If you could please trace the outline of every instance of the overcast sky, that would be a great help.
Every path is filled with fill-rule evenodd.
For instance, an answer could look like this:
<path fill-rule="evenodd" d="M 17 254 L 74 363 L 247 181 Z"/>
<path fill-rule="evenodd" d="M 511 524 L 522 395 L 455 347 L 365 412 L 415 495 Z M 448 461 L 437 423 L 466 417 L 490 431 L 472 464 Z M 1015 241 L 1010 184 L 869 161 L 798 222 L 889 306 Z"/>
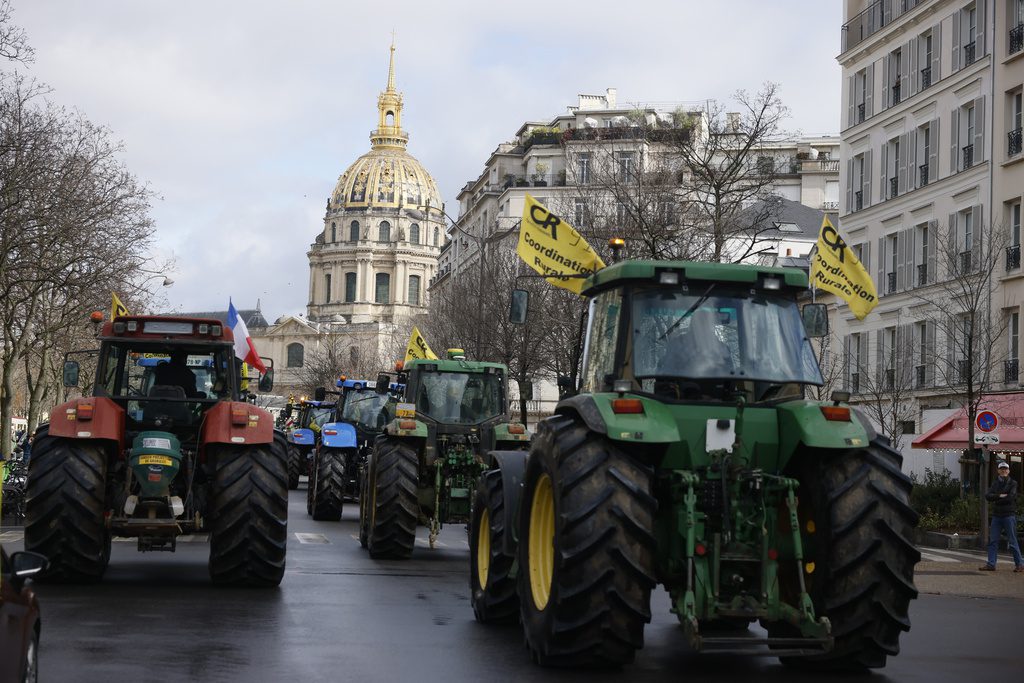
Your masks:
<path fill-rule="evenodd" d="M 321 228 L 326 200 L 343 170 L 369 148 L 368 132 L 376 126 L 376 97 L 386 84 L 391 30 L 396 31 L 396 85 L 404 95 L 403 126 L 410 134 L 409 150 L 437 180 L 450 214 L 457 213 L 457 189 L 480 174 L 489 153 L 528 120 L 548 120 L 575 103 L 577 94 L 617 89 L 620 103 L 667 103 L 729 98 L 738 89 L 757 90 L 764 81 L 776 81 L 793 115 L 786 126 L 805 135 L 838 134 L 840 93 L 839 45 L 842 2 L 813 0 L 651 1 L 574 3 L 399 0 L 355 3 L 338 0 L 13 0 L 15 22 L 25 28 L 37 59 L 24 70 L 53 88 L 52 101 L 77 108 L 124 143 L 126 166 L 159 195 L 152 208 L 161 251 L 176 258 L 175 285 L 164 291 L 175 310 L 224 310 L 231 295 L 239 309 L 260 306 L 268 319 L 305 312 L 308 293 L 307 249 Z"/>

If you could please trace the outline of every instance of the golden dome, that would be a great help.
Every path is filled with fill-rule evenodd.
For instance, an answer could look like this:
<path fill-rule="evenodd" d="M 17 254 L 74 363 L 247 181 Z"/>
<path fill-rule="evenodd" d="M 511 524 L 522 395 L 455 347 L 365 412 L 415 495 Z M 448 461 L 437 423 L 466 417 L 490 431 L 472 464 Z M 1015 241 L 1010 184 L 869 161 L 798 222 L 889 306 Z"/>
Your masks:
<path fill-rule="evenodd" d="M 402 95 L 395 90 L 394 65 L 394 43 L 390 49 L 389 76 L 386 90 L 380 93 L 378 100 L 379 118 L 377 129 L 370 133 L 371 151 L 357 159 L 340 177 L 332 194 L 330 209 L 405 208 L 417 208 L 427 206 L 441 207 L 441 200 L 435 181 L 419 162 L 406 151 L 408 135 L 401 127 Z"/>

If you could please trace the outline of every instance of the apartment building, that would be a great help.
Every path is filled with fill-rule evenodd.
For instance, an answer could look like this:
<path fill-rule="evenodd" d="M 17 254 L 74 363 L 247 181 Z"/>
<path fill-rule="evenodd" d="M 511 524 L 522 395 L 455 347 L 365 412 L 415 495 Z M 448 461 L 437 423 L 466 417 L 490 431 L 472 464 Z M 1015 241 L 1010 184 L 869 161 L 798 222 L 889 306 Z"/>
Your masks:
<path fill-rule="evenodd" d="M 842 383 L 862 401 L 867 377 L 893 384 L 907 378 L 916 409 L 902 427 L 905 433 L 920 433 L 929 426 L 929 409 L 946 410 L 960 404 L 965 369 L 983 361 L 993 367 L 986 391 L 1006 391 L 1018 388 L 1019 308 L 1024 292 L 1019 254 L 1020 206 L 1024 183 L 1020 138 L 1020 95 L 1024 72 L 1021 26 L 1023 0 L 845 0 L 842 33 L 842 116 L 840 181 L 845 199 L 840 209 L 841 230 L 845 238 L 875 278 L 880 304 L 864 321 L 858 321 L 841 301 L 834 307 L 833 330 L 843 342 L 844 373 Z M 1005 258 L 994 273 L 990 314 L 1004 338 L 986 358 L 964 358 L 961 337 L 970 330 L 939 318 L 951 306 L 942 283 L 982 268 L 981 259 Z M 1010 235 L 1007 242 L 999 242 L 1004 231 Z"/>

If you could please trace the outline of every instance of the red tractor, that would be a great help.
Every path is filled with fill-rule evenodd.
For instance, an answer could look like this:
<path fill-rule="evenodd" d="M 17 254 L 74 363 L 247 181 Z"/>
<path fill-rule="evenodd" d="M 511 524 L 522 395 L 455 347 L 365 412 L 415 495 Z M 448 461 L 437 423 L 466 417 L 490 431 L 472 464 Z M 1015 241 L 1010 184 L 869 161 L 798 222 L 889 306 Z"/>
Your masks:
<path fill-rule="evenodd" d="M 50 423 L 38 429 L 28 475 L 24 547 L 50 558 L 48 578 L 72 582 L 100 580 L 108 564 L 112 537 L 137 537 L 139 551 L 174 551 L 178 535 L 210 532 L 209 573 L 215 583 L 278 586 L 284 574 L 287 536 L 287 475 L 285 435 L 274 430 L 272 414 L 249 403 L 241 363 L 235 357 L 232 331 L 216 319 L 124 316 L 102 325 L 92 394 L 52 408 Z M 80 367 L 75 360 L 64 361 L 64 386 L 78 386 Z M 273 388 L 272 368 L 259 381 L 261 392 Z"/>

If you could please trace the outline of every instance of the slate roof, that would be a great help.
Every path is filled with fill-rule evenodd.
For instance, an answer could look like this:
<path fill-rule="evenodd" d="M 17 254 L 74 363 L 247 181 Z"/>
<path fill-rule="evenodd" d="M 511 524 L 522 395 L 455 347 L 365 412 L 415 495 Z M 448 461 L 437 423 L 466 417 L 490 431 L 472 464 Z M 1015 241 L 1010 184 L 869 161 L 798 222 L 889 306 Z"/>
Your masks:
<path fill-rule="evenodd" d="M 244 310 L 238 310 L 238 314 L 243 320 L 250 331 L 254 328 L 264 328 L 270 326 L 259 309 L 246 309 Z M 201 312 L 191 312 L 167 314 L 182 317 L 209 318 L 216 319 L 226 324 L 227 322 L 228 311 L 223 311 Z"/>
<path fill-rule="evenodd" d="M 781 231 L 776 228 L 769 228 L 765 235 L 777 235 L 783 238 L 816 240 L 825 212 L 809 207 L 798 202 L 779 197 L 772 200 L 764 200 L 776 202 L 778 205 L 767 220 L 776 226 L 785 223 L 792 224 L 798 227 L 800 232 L 790 231 Z M 763 212 L 763 200 L 747 210 L 753 212 Z M 835 223 L 834 216 L 831 220 Z"/>

